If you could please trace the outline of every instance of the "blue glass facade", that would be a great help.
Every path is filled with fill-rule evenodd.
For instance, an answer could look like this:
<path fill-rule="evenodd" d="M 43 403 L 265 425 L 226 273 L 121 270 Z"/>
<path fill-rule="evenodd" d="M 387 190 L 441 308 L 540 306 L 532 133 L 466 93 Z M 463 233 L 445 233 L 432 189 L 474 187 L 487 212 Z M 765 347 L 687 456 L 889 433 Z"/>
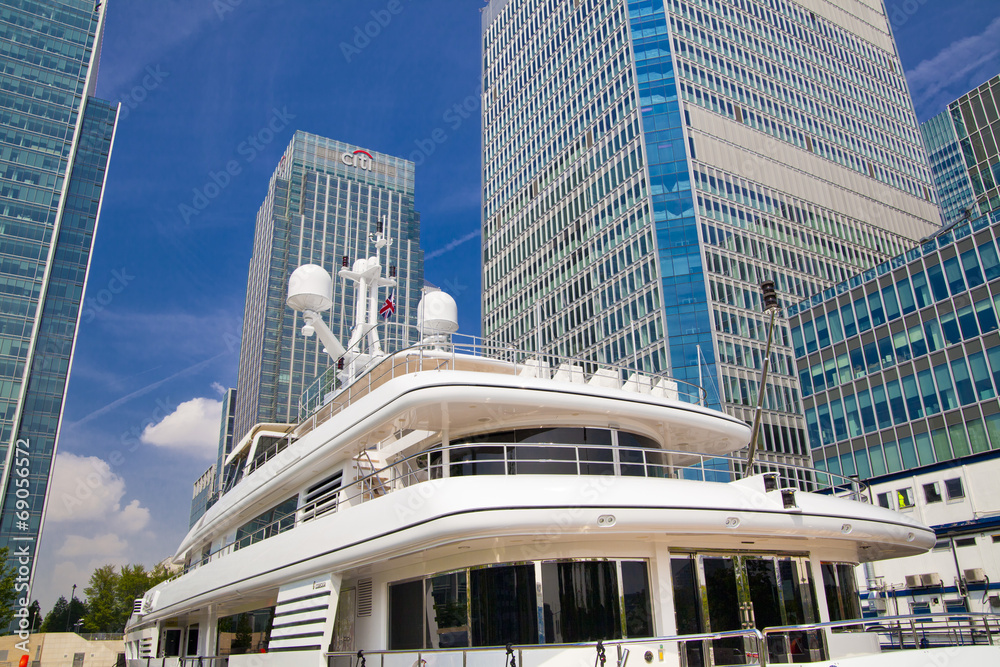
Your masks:
<path fill-rule="evenodd" d="M 1000 74 L 950 104 L 947 109 L 923 124 L 921 130 L 928 153 L 940 199 L 945 222 L 954 223 L 964 219 L 975 218 L 989 211 L 1000 209 Z"/>
<path fill-rule="evenodd" d="M 798 302 L 902 252 L 937 229 L 940 213 L 917 122 L 884 14 L 869 2 L 846 0 L 845 12 L 879 29 L 864 34 L 786 0 L 577 0 L 491 0 L 483 11 L 483 335 L 528 350 L 541 340 L 542 352 L 627 364 L 703 385 L 712 404 L 750 422 L 759 391 L 763 391 L 763 458 L 804 464 L 809 458 L 790 334 L 785 317 L 778 317 L 768 386 L 758 388 L 768 325 L 759 305 L 758 283 L 775 280 L 783 304 Z"/>
<path fill-rule="evenodd" d="M 58 435 L 60 419 L 118 110 L 116 105 L 91 97 L 96 76 L 96 58 L 104 17 L 103 5 L 85 0 L 65 0 L 40 3 L 0 1 L 0 33 L 5 48 L 0 49 L 0 302 L 0 441 L 4 450 L 3 503 L 0 513 L 0 546 L 28 547 L 33 562 Z"/>
<path fill-rule="evenodd" d="M 701 367 L 715 368 L 712 322 L 708 300 L 688 165 L 688 148 L 684 133 L 666 15 L 662 3 L 657 0 L 629 0 L 629 15 L 642 127 L 648 163 L 650 196 L 660 272 L 671 376 L 696 384 L 702 377 Z M 715 386 L 709 385 L 709 403 L 721 408 L 721 398 Z"/>
<path fill-rule="evenodd" d="M 790 322 L 810 441 L 817 469 L 866 479 L 946 462 L 1000 449 L 1000 213 L 994 213 L 960 225 L 850 281 L 791 309 Z"/>

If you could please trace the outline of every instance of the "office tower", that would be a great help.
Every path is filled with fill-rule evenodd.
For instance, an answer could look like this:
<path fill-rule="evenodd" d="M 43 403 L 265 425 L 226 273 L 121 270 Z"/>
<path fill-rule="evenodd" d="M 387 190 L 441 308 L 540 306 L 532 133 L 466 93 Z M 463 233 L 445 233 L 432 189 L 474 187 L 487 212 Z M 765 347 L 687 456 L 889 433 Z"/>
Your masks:
<path fill-rule="evenodd" d="M 885 565 L 869 565 L 868 578 L 895 590 L 900 613 L 950 611 L 967 604 L 963 611 L 996 611 L 999 604 L 988 607 L 985 578 L 1000 579 L 1000 498 L 996 483 L 1000 466 L 1000 210 L 946 230 L 918 247 L 788 310 L 811 446 L 817 469 L 866 481 L 876 503 L 910 514 L 936 530 L 940 542 L 933 552 Z M 873 585 L 872 600 L 878 600 L 879 587 Z"/>
<path fill-rule="evenodd" d="M 537 0 L 492 0 L 483 12 L 483 333 L 488 339 L 531 349 L 540 338 L 545 352 L 632 364 L 706 387 L 709 403 L 750 422 L 767 333 L 757 285 L 773 278 L 784 304 L 797 302 L 905 250 L 937 227 L 939 213 L 915 115 L 881 3 L 789 1 L 589 0 L 556 3 Z M 779 317 L 764 404 L 763 457 L 795 463 L 809 462 L 786 322 Z"/>
<path fill-rule="evenodd" d="M 193 486 L 193 491 L 189 524 L 189 528 L 194 526 L 194 525 L 214 503 L 218 496 L 215 491 L 217 484 L 216 464 L 212 464 L 196 481 Z"/>
<path fill-rule="evenodd" d="M 1000 209 L 1000 74 L 948 105 L 947 109 L 921 125 L 921 130 L 940 199 L 944 222 L 951 224 L 961 220 L 976 218 L 990 211 Z"/>
<path fill-rule="evenodd" d="M 235 425 L 236 401 L 237 392 L 236 388 L 229 388 L 223 398 L 222 413 L 220 428 L 219 443 L 214 490 L 215 497 L 218 497 L 221 490 L 223 474 L 226 459 L 231 452 L 234 444 L 233 438 Z"/>
<path fill-rule="evenodd" d="M 267 196 L 257 216 L 253 255 L 250 265 L 237 390 L 234 440 L 237 444 L 255 423 L 297 423 L 300 394 L 332 364 L 317 339 L 301 336 L 302 317 L 285 305 L 288 276 L 301 264 L 319 264 L 335 276 L 345 258 L 349 263 L 376 254 L 370 238 L 384 220 L 384 232 L 393 242 L 382 256 L 383 266 L 395 267 L 397 286 L 394 291 L 397 312 L 379 329 L 386 349 L 396 349 L 404 341 L 415 342 L 416 310 L 423 284 L 423 254 L 419 247 L 419 215 L 414 210 L 414 164 L 409 161 L 299 131 L 294 136 L 271 179 Z M 335 277 L 333 291 L 334 307 L 323 315 L 334 334 L 347 346 L 354 309 L 354 292 Z"/>
<path fill-rule="evenodd" d="M 4 45 L 0 58 L 5 83 L 0 91 L 0 445 L 4 454 L 2 508 L 0 512 L 0 546 L 8 546 L 15 569 L 27 562 L 13 557 L 14 552 L 26 553 L 32 571 L 55 450 L 107 168 L 118 114 L 118 105 L 93 98 L 106 5 L 88 0 L 51 0 L 40 3 L 1 1 L 0 24 Z"/>

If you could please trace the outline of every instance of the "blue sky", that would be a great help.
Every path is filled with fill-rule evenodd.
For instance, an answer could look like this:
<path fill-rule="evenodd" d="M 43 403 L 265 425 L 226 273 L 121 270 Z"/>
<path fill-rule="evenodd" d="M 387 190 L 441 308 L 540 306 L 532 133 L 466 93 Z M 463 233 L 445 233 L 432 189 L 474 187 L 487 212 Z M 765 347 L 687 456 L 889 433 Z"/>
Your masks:
<path fill-rule="evenodd" d="M 296 128 L 417 161 L 416 203 L 421 215 L 427 279 L 451 292 L 459 302 L 461 331 L 479 334 L 479 164 L 479 0 L 400 0 L 395 15 L 388 0 L 158 0 L 152 3 L 111 0 L 97 93 L 123 103 L 91 268 L 34 590 L 46 610 L 75 583 L 83 589 L 93 568 L 104 563 L 142 562 L 151 565 L 171 554 L 187 529 L 192 483 L 214 460 L 220 391 L 235 384 L 242 314 L 255 217 L 275 165 Z M 1000 3 L 990 0 L 888 0 L 887 6 L 921 121 L 941 111 L 946 103 L 1000 72 Z M 185 220 L 180 210 L 234 158 L 242 168 L 200 214 Z M 238 147 L 277 117 L 284 127 L 251 158 Z M 366 23 L 381 18 L 375 38 L 358 38 Z"/>

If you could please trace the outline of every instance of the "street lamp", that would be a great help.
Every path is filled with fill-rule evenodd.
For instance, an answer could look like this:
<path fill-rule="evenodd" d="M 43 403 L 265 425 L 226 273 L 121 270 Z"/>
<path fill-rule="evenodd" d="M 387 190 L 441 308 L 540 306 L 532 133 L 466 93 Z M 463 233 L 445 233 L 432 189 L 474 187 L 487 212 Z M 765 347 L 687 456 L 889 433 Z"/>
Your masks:
<path fill-rule="evenodd" d="M 67 632 L 69 631 L 71 618 L 73 609 L 72 607 L 72 603 L 75 599 L 75 590 L 77 586 L 76 584 L 72 585 L 71 599 L 67 610 L 66 631 Z"/>
<path fill-rule="evenodd" d="M 769 366 L 775 317 L 780 309 L 776 292 L 774 282 L 769 280 L 760 284 L 761 293 L 765 314 L 770 314 L 767 342 L 758 390 L 757 403 L 752 430 L 749 443 L 749 447 L 744 478 L 753 474 L 752 469 L 757 449 L 757 443 L 759 436 L 762 406 Z"/>

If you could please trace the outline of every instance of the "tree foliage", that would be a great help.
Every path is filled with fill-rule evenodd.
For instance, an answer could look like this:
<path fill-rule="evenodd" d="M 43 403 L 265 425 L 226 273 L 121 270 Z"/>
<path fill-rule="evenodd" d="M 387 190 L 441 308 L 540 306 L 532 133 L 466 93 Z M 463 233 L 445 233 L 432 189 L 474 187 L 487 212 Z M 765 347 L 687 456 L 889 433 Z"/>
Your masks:
<path fill-rule="evenodd" d="M 0 627 L 6 627 L 13 620 L 17 595 L 15 588 L 15 579 L 17 571 L 16 565 L 8 563 L 9 549 L 3 546 L 0 550 Z"/>
<path fill-rule="evenodd" d="M 84 620 L 84 626 L 89 632 L 104 633 L 119 633 L 123 631 L 133 609 L 134 600 L 144 595 L 148 590 L 171 576 L 169 571 L 159 565 L 148 571 L 142 564 L 125 565 L 118 571 L 115 566 L 110 564 L 98 568 L 92 573 L 88 587 L 83 590 L 87 597 L 89 611 Z"/>
<path fill-rule="evenodd" d="M 64 596 L 60 596 L 53 608 L 45 617 L 40 629 L 41 632 L 65 632 L 73 630 L 75 624 L 86 616 L 88 612 L 87 604 L 78 598 L 74 598 L 71 605 Z"/>

